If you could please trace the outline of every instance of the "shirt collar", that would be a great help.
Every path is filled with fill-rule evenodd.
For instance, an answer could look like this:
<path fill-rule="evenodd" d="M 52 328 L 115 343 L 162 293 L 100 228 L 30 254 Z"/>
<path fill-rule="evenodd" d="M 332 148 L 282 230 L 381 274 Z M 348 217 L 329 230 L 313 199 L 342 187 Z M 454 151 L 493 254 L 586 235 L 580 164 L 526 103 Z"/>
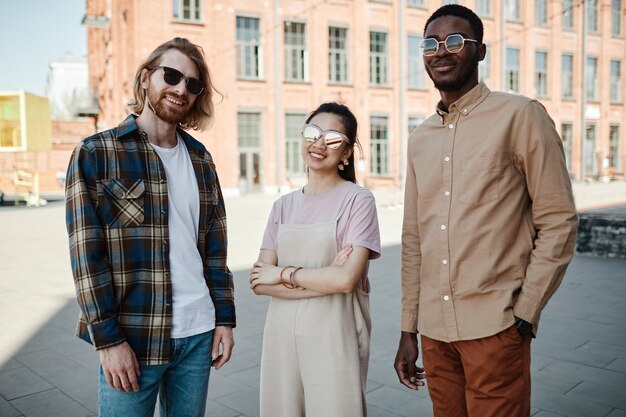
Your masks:
<path fill-rule="evenodd" d="M 446 115 L 453 112 L 458 112 L 465 116 L 469 115 L 473 109 L 479 105 L 489 94 L 492 91 L 482 82 L 479 83 L 459 99 L 450 105 L 447 112 L 443 110 L 443 105 L 441 101 L 437 104 L 436 112 L 443 118 Z"/>

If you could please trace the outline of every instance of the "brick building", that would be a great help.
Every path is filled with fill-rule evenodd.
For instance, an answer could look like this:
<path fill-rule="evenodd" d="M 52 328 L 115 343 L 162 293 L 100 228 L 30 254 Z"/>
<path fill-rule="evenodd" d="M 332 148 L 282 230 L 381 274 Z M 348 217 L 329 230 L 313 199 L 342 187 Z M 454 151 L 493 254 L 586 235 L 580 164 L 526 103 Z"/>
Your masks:
<path fill-rule="evenodd" d="M 225 193 L 255 191 L 274 192 L 298 186 L 305 180 L 299 153 L 300 131 L 305 115 L 323 101 L 336 100 L 351 106 L 360 123 L 359 136 L 362 147 L 357 175 L 360 182 L 370 187 L 401 187 L 404 175 L 406 143 L 409 131 L 432 113 L 439 98 L 423 68 L 420 45 L 425 19 L 442 4 L 454 1 L 425 0 L 85 0 L 90 83 L 99 102 L 98 129 L 116 126 L 127 114 L 126 104 L 131 96 L 135 67 L 160 43 L 175 36 L 184 36 L 203 47 L 217 88 L 223 93 L 223 100 L 216 105 L 216 122 L 210 131 L 193 134 L 204 142 L 214 156 Z M 475 10 L 484 19 L 487 59 L 479 65 L 481 77 L 491 89 L 509 91 L 538 98 L 547 108 L 562 135 L 572 178 L 595 178 L 624 172 L 626 115 L 622 67 L 626 60 L 626 43 L 623 24 L 625 8 L 622 0 L 585 0 L 586 33 L 583 37 L 583 0 L 463 0 L 458 2 Z M 584 70 L 581 56 L 587 55 Z"/>

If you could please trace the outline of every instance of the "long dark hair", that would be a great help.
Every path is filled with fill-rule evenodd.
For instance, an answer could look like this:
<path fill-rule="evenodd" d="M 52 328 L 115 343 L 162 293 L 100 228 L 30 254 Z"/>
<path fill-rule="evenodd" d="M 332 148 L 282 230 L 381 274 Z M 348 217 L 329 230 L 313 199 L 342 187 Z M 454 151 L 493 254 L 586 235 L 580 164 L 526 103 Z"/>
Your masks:
<path fill-rule="evenodd" d="M 361 150 L 361 146 L 357 138 L 358 123 L 356 118 L 349 108 L 345 105 L 334 102 L 328 102 L 322 104 L 315 110 L 309 114 L 305 122 L 305 123 L 309 123 L 312 118 L 321 113 L 327 113 L 336 115 L 339 119 L 345 130 L 344 134 L 350 139 L 347 149 L 352 149 L 351 155 L 348 158 L 348 165 L 342 170 L 337 169 L 339 174 L 344 180 L 356 183 L 355 161 L 354 150 L 355 145 Z"/>

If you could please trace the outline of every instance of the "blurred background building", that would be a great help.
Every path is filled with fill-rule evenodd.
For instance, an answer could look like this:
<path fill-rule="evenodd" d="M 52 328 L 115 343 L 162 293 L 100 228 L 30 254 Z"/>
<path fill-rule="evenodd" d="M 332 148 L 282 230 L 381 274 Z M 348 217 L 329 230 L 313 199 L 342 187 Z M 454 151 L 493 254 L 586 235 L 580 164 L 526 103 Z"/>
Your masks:
<path fill-rule="evenodd" d="M 626 10 L 622 0 L 241 0 L 86 0 L 89 84 L 97 103 L 91 115 L 99 130 L 116 126 L 128 113 L 126 105 L 131 97 L 134 73 L 139 63 L 159 44 L 175 36 L 185 37 L 203 47 L 217 88 L 224 94 L 216 106 L 216 122 L 210 131 L 193 134 L 205 143 L 214 156 L 225 192 L 234 193 L 283 191 L 301 185 L 305 178 L 299 150 L 301 127 L 307 113 L 324 101 L 339 101 L 351 107 L 360 122 L 359 137 L 362 147 L 358 164 L 358 181 L 369 187 L 402 187 L 408 133 L 433 112 L 439 96 L 425 72 L 419 47 L 426 18 L 444 3 L 460 3 L 473 9 L 484 20 L 487 57 L 480 65 L 480 78 L 491 88 L 535 97 L 545 105 L 561 134 L 572 179 L 623 178 L 626 119 L 624 100 L 626 93 L 622 75 L 626 54 L 623 20 Z"/>

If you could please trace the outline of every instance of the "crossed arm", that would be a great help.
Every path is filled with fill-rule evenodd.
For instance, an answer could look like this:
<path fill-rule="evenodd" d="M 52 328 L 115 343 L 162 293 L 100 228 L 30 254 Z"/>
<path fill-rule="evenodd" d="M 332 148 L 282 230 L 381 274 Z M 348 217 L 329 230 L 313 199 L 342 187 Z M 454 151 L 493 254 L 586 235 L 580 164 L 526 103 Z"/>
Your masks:
<path fill-rule="evenodd" d="M 253 266 L 250 275 L 250 288 L 258 295 L 265 295 L 288 299 L 297 299 L 308 298 L 337 293 L 350 293 L 357 287 L 365 271 L 369 257 L 369 248 L 347 246 L 337 254 L 332 264 L 328 267 L 299 269 L 293 276 L 293 282 L 299 289 L 289 289 L 280 283 L 280 273 L 284 268 L 277 266 L 278 257 L 275 251 L 265 249 L 261 250 L 257 261 Z M 292 271 L 284 271 L 286 275 Z"/>

